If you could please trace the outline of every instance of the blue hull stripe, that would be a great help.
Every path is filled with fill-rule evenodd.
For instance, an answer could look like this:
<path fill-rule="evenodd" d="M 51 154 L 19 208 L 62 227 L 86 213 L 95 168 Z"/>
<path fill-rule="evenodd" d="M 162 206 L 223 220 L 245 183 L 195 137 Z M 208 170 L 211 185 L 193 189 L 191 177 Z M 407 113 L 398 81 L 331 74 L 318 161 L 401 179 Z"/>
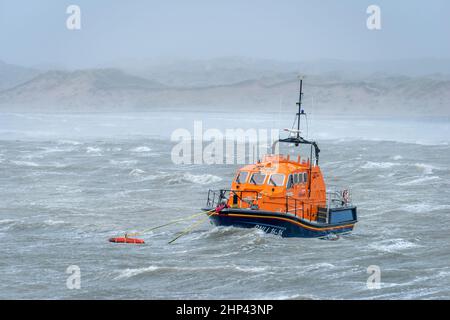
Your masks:
<path fill-rule="evenodd" d="M 331 225 L 324 226 L 308 225 L 295 220 L 287 216 L 283 217 L 274 212 L 274 216 L 266 213 L 262 214 L 255 213 L 250 214 L 246 212 L 228 212 L 226 213 L 215 213 L 209 216 L 212 223 L 219 226 L 233 226 L 247 228 L 257 228 L 262 230 L 265 232 L 278 235 L 285 237 L 322 237 L 331 234 L 344 233 L 352 231 L 356 221 L 350 221 L 345 224 L 329 226 Z"/>

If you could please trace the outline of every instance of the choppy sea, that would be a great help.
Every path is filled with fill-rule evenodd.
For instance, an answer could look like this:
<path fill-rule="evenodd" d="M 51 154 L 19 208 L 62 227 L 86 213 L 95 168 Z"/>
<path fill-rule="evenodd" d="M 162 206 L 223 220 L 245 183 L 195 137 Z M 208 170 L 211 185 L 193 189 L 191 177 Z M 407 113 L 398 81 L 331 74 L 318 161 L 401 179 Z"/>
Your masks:
<path fill-rule="evenodd" d="M 197 213 L 205 203 L 208 189 L 228 188 L 239 164 L 174 164 L 170 155 L 174 144 L 169 137 L 176 128 L 183 128 L 193 132 L 194 121 L 201 121 L 204 128 L 283 128 L 292 124 L 291 114 L 280 115 L 244 113 L 236 114 L 193 112 L 151 112 L 114 114 L 0 114 L 0 299 L 27 299 L 233 299 L 450 299 L 450 121 L 443 119 L 406 119 L 330 118 L 310 117 L 308 136 L 317 140 L 321 149 L 321 166 L 328 184 L 350 187 L 353 201 L 358 207 L 359 221 L 353 233 L 334 241 L 294 238 L 286 239 L 253 230 L 215 227 L 206 222 L 171 245 L 167 242 L 191 224 L 184 222 L 143 235 L 146 245 L 124 245 L 108 243 L 108 238 L 132 231 L 137 231 Z M 381 285 L 374 289 L 367 286 L 368 266 L 379 266 Z M 80 272 L 80 289 L 69 289 L 67 267 L 76 265 Z"/>

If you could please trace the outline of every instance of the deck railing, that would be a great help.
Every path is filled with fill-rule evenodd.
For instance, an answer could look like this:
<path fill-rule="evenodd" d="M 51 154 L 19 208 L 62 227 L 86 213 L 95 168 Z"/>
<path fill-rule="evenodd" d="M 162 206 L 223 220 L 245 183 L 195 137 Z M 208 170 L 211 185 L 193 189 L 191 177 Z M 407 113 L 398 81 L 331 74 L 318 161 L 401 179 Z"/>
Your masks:
<path fill-rule="evenodd" d="M 337 188 L 333 188 L 326 191 L 327 198 L 327 207 L 329 208 L 346 206 L 350 206 L 352 202 L 350 189 L 348 188 L 343 189 Z"/>
<path fill-rule="evenodd" d="M 319 207 L 328 213 L 331 208 L 343 207 L 351 205 L 351 195 L 348 189 L 342 190 L 326 191 L 326 201 L 314 201 L 296 198 L 292 196 L 278 197 L 271 197 L 272 200 L 279 199 L 272 203 L 279 203 L 282 207 L 284 200 L 285 213 L 292 214 L 303 219 L 311 217 L 306 213 L 311 213 L 313 207 Z M 258 191 L 241 190 L 221 189 L 219 190 L 209 190 L 206 204 L 208 208 L 213 208 L 223 203 L 227 203 L 232 196 L 236 198 L 231 202 L 239 208 L 251 208 L 258 205 L 258 201 L 262 196 Z"/>
<path fill-rule="evenodd" d="M 256 201 L 257 201 L 259 193 L 257 191 L 239 190 L 224 189 L 216 190 L 211 190 L 211 188 L 208 192 L 208 196 L 206 206 L 210 208 L 215 207 L 220 204 L 224 202 L 228 202 L 231 197 L 236 197 L 237 201 L 236 205 L 241 208 L 244 202 L 249 208 Z"/>

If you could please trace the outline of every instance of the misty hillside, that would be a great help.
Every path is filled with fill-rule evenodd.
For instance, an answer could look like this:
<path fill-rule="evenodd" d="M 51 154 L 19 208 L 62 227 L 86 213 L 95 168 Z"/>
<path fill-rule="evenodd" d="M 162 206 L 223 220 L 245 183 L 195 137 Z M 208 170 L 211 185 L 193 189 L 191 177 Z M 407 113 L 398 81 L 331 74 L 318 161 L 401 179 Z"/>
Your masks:
<path fill-rule="evenodd" d="M 333 59 L 323 59 L 304 61 L 281 61 L 269 59 L 262 59 L 239 57 L 224 57 L 220 58 L 201 60 L 175 60 L 171 59 L 159 60 L 124 60 L 110 63 L 115 67 L 124 71 L 144 78 L 153 79 L 170 86 L 201 87 L 215 85 L 227 85 L 249 80 L 265 78 L 275 82 L 291 79 L 293 74 L 323 75 L 327 80 L 355 80 L 362 81 L 375 75 L 418 77 L 427 76 L 431 74 L 443 77 L 450 80 L 450 60 L 438 59 L 394 60 L 368 62 L 364 61 L 349 61 Z"/>
<path fill-rule="evenodd" d="M 18 66 L 5 63 L 2 61 L 0 61 L 0 91 L 10 88 L 30 80 L 40 73 L 35 69 Z"/>
<path fill-rule="evenodd" d="M 40 74 L 31 80 L 7 90 L 0 92 L 0 111 L 49 111 L 56 112 L 63 111 L 80 112 L 144 110 L 186 108 L 214 110 L 227 108 L 232 110 L 255 109 L 270 111 L 278 111 L 280 107 L 284 110 L 295 105 L 298 95 L 298 81 L 295 73 L 278 73 L 272 76 L 266 75 L 259 78 L 226 85 L 196 86 L 168 86 L 155 81 L 131 75 L 119 70 L 111 69 L 95 69 L 69 72 L 65 71 L 52 71 Z M 305 105 L 318 113 L 385 114 L 410 114 L 414 112 L 426 112 L 432 115 L 450 115 L 450 81 L 445 77 L 435 76 L 423 77 L 393 76 L 378 74 L 363 80 L 348 80 L 328 75 L 317 75 L 305 76 Z"/>
<path fill-rule="evenodd" d="M 122 61 L 112 64 L 116 67 L 128 73 L 136 75 L 145 78 L 157 79 L 160 82 L 170 86 L 181 87 L 199 87 L 223 85 L 229 85 L 244 81 L 264 78 L 275 78 L 278 76 L 284 77 L 290 73 L 297 74 L 299 69 L 296 63 L 273 61 L 275 60 L 254 59 L 239 57 L 226 57 L 206 60 L 180 60 L 134 61 Z"/>
<path fill-rule="evenodd" d="M 293 106 L 298 98 L 298 73 L 305 75 L 305 106 L 317 113 L 388 114 L 408 114 L 419 112 L 434 115 L 450 115 L 450 66 L 446 61 L 428 60 L 414 68 L 410 62 L 399 63 L 396 67 L 390 62 L 366 64 L 356 62 L 352 64 L 336 60 L 308 62 L 283 62 L 268 60 L 233 57 L 209 60 L 141 61 L 122 61 L 118 68 L 89 69 L 73 71 L 55 71 L 39 72 L 32 69 L 0 64 L 0 78 L 4 87 L 0 89 L 0 111 L 49 112 L 93 112 L 140 111 L 162 109 L 187 109 L 206 110 L 229 109 L 233 110 L 254 109 L 269 111 L 287 110 Z"/>
<path fill-rule="evenodd" d="M 0 105 L 4 110 L 6 106 L 13 106 L 9 109 L 26 110 L 82 111 L 94 111 L 98 107 L 112 107 L 123 108 L 135 106 L 131 101 L 134 96 L 138 97 L 144 92 L 165 88 L 160 83 L 130 75 L 116 69 L 91 69 L 93 70 L 63 71 L 50 71 L 40 74 L 31 80 L 4 91 L 0 92 Z"/>

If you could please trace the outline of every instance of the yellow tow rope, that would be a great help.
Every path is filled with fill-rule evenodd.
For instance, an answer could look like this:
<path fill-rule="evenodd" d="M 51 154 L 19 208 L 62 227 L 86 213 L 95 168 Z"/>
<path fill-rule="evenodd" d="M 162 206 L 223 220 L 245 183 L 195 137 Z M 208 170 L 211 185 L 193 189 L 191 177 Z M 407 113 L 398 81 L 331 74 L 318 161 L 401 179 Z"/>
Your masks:
<path fill-rule="evenodd" d="M 181 237 L 191 232 L 194 228 L 203 223 L 214 213 L 214 210 L 209 210 L 211 211 L 207 211 L 207 218 L 205 219 L 203 219 L 197 222 L 185 229 L 178 235 L 170 241 L 169 240 L 168 244 L 171 244 Z"/>
<path fill-rule="evenodd" d="M 209 210 L 211 211 L 205 211 L 191 215 L 187 217 L 180 219 L 169 221 L 169 222 L 162 225 L 157 226 L 142 230 L 137 232 L 131 233 L 126 233 L 124 238 L 138 236 L 151 231 L 167 226 L 180 222 L 188 220 L 204 214 L 206 213 L 209 218 L 210 214 L 211 213 L 215 211 L 213 210 Z"/>

